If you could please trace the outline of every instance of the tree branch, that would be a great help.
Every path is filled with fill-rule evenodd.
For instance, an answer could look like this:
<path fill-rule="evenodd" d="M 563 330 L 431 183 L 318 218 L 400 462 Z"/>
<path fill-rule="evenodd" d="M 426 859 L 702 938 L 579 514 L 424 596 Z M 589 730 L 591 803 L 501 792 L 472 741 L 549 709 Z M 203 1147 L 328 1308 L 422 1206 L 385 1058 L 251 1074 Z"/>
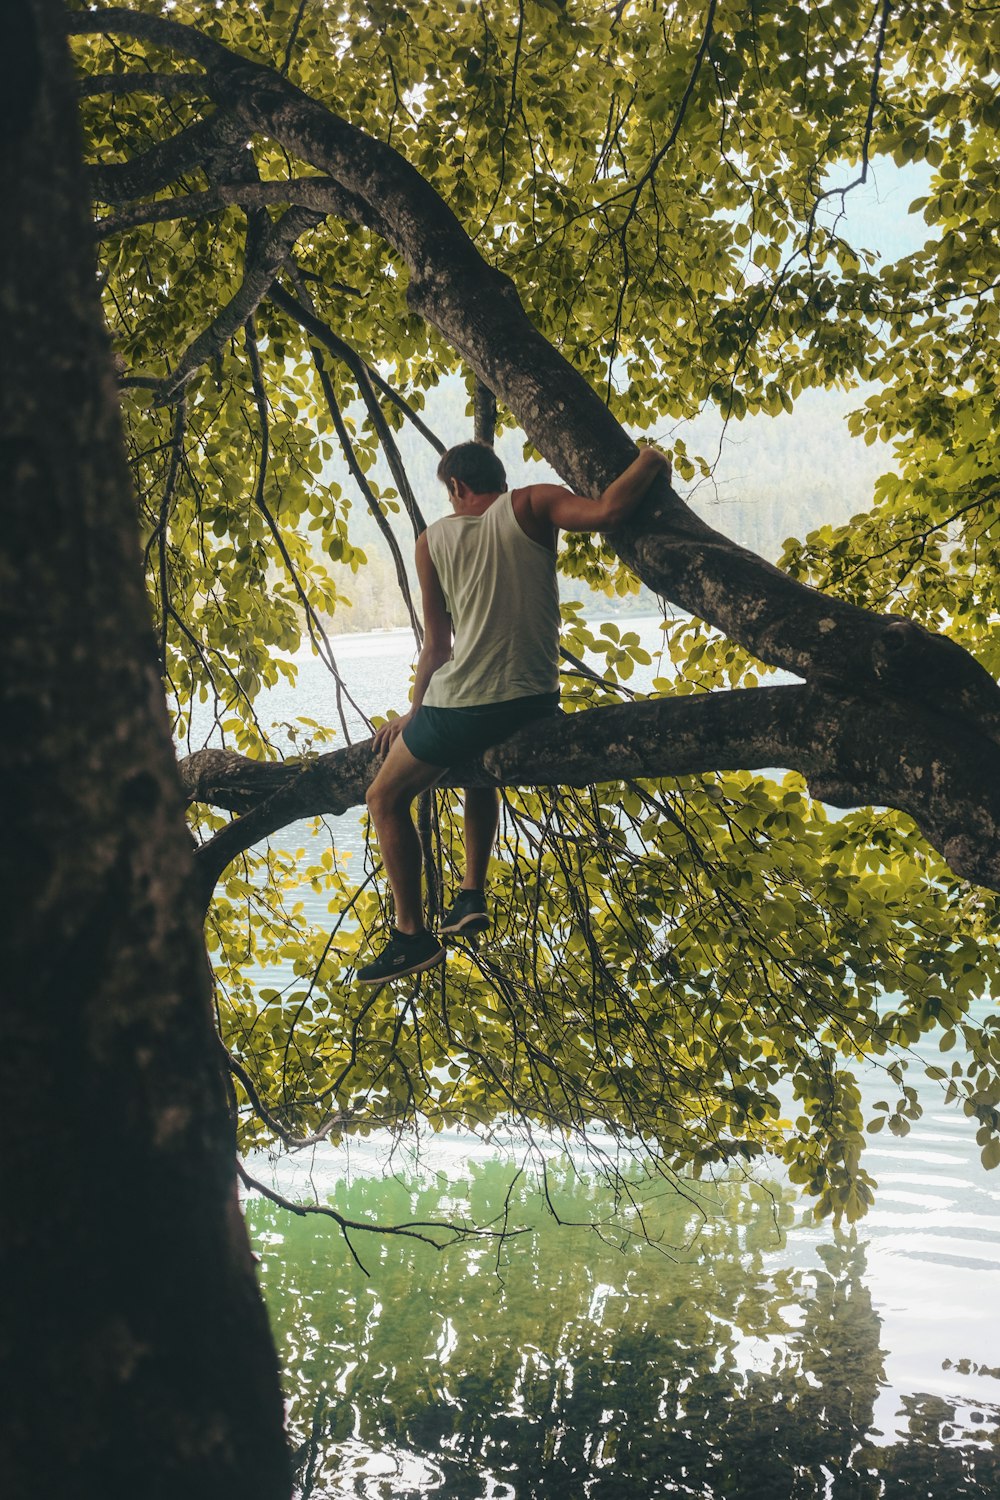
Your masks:
<path fill-rule="evenodd" d="M 403 464 L 398 446 L 375 396 L 369 365 L 352 347 L 337 337 L 329 327 L 316 318 L 314 310 L 289 295 L 276 283 L 271 290 L 271 300 L 285 311 L 339 357 L 351 371 L 383 450 L 416 537 L 427 527 Z"/>
<path fill-rule="evenodd" d="M 439 454 L 446 452 L 445 444 L 424 424 L 418 413 L 353 347 L 349 345 L 312 311 L 290 296 L 276 282 L 270 293 L 270 299 L 290 315 L 317 341 L 355 372 L 359 367 L 370 382 L 407 417 Z"/>
<path fill-rule="evenodd" d="M 393 561 L 397 582 L 418 647 L 422 642 L 422 626 L 414 603 L 404 560 L 392 526 L 383 511 L 360 464 L 349 432 L 338 402 L 331 377 L 324 364 L 322 351 L 313 343 L 311 349 L 321 387 L 344 457 L 369 511 L 386 543 Z"/>
<path fill-rule="evenodd" d="M 474 395 L 474 436 L 476 440 L 493 447 L 495 438 L 497 421 L 497 403 L 494 394 L 478 377 L 475 382 Z"/>
<path fill-rule="evenodd" d="M 205 75 L 201 73 L 169 73 L 142 72 L 138 73 L 121 73 L 85 76 L 79 80 L 79 97 L 90 97 L 108 95 L 119 97 L 135 93 L 151 94 L 169 98 L 187 95 L 208 94 Z"/>
<path fill-rule="evenodd" d="M 401 411 L 434 449 L 441 455 L 446 451 L 446 445 L 423 421 L 416 409 L 370 365 L 366 365 L 370 379 L 377 389 L 394 405 Z"/>
<path fill-rule="evenodd" d="M 318 1204 L 304 1204 L 287 1198 L 250 1175 L 241 1161 L 236 1160 L 237 1173 L 246 1187 L 298 1217 L 317 1215 L 328 1217 L 339 1226 L 355 1262 L 365 1275 L 370 1274 L 359 1258 L 350 1237 L 352 1232 L 415 1239 L 440 1251 L 461 1240 L 500 1240 L 527 1232 L 526 1228 L 495 1230 L 443 1221 L 419 1220 L 390 1224 L 349 1219 L 330 1206 Z"/>
<path fill-rule="evenodd" d="M 238 1079 L 245 1092 L 251 1108 L 259 1118 L 289 1150 L 307 1149 L 326 1140 L 332 1130 L 345 1127 L 353 1121 L 351 1114 L 331 1113 L 316 1131 L 307 1136 L 299 1136 L 288 1130 L 282 1122 L 265 1104 L 252 1078 L 242 1064 L 223 1047 L 226 1066 L 234 1077 Z"/>
<path fill-rule="evenodd" d="M 630 774 L 647 775 L 779 763 L 802 769 L 825 800 L 849 804 L 874 802 L 910 812 L 958 874 L 998 887 L 997 746 L 1000 741 L 1000 688 L 968 652 L 908 620 L 877 615 L 802 585 L 709 527 L 660 479 L 631 523 L 610 538 L 619 556 L 654 590 L 717 628 L 762 660 L 807 680 L 809 689 L 757 689 L 752 710 L 734 710 L 735 695 L 658 704 L 672 736 L 685 713 L 702 716 L 688 764 L 674 745 L 634 760 Z M 332 178 L 360 204 L 360 221 L 385 238 L 409 268 L 408 304 L 436 327 L 517 420 L 538 450 L 578 492 L 597 494 L 632 461 L 636 447 L 597 394 L 530 322 L 510 279 L 485 262 L 455 215 L 434 189 L 397 151 L 339 117 L 268 68 L 174 21 L 112 9 L 70 18 L 74 29 L 137 35 L 196 58 L 204 67 L 219 113 L 238 121 L 245 134 L 266 133 L 292 155 Z M 787 746 L 777 730 L 789 730 L 789 709 L 756 751 L 746 725 L 772 701 L 808 705 L 825 736 L 803 721 Z M 238 822 L 204 847 L 202 869 L 223 868 L 245 834 Z M 621 774 L 630 761 L 623 742 L 613 738 L 586 773 L 590 778 Z M 535 737 L 549 746 L 554 781 L 584 774 L 576 754 L 560 758 L 549 728 Z M 712 751 L 703 729 L 712 713 L 738 715 Z M 283 795 L 269 815 L 256 814 L 254 838 L 263 837 Z M 641 713 L 644 719 L 656 710 L 643 704 L 597 713 Z M 803 693 L 799 699 L 771 700 L 764 695 L 780 691 Z M 882 0 L 883 30 L 890 0 Z"/>
<path fill-rule="evenodd" d="M 809 686 L 790 685 L 649 700 L 565 715 L 522 731 L 487 752 L 482 761 L 454 769 L 440 785 L 581 786 L 616 780 L 653 779 L 728 770 L 782 767 L 803 773 L 814 796 L 838 806 L 888 806 L 909 814 L 958 875 L 1000 891 L 1000 752 L 982 738 L 937 717 L 859 697 L 840 697 Z M 231 859 L 297 819 L 324 814 L 339 815 L 360 804 L 379 763 L 367 742 L 305 761 L 255 762 L 229 751 L 203 750 L 180 763 L 189 798 L 241 814 L 199 849 L 197 857 L 205 900 Z"/>
<path fill-rule="evenodd" d="M 239 290 L 213 321 L 185 350 L 171 374 L 162 382 L 154 398 L 158 404 L 165 404 L 177 399 L 202 365 L 216 354 L 253 314 L 300 236 L 321 222 L 323 216 L 310 209 L 291 208 L 262 234 L 256 246 L 253 260 L 247 264 Z"/>
<path fill-rule="evenodd" d="M 360 707 L 349 693 L 337 666 L 329 637 L 303 585 L 276 520 L 266 500 L 266 485 L 270 441 L 267 399 L 252 316 L 245 325 L 245 336 L 255 402 L 257 408 L 261 447 L 257 481 L 254 493 L 254 502 L 263 517 L 277 548 L 303 611 L 312 644 L 335 680 L 338 712 L 345 740 L 350 742 L 350 732 L 343 706 L 343 697 L 347 698 L 353 708 L 370 724 Z"/>
<path fill-rule="evenodd" d="M 246 140 L 245 126 L 239 124 L 226 112 L 218 110 L 206 118 L 202 118 L 125 162 L 91 166 L 89 170 L 91 188 L 95 197 L 105 203 L 116 205 L 159 191 L 189 172 L 201 166 L 206 158 L 220 145 L 231 146 Z"/>
<path fill-rule="evenodd" d="M 160 223 L 185 218 L 201 218 L 234 205 L 247 208 L 271 205 L 308 207 L 319 213 L 357 222 L 361 209 L 359 203 L 348 195 L 330 178 L 317 176 L 274 181 L 225 183 L 206 191 L 153 202 L 144 202 L 97 219 L 95 226 L 99 240 L 141 225 Z"/>
<path fill-rule="evenodd" d="M 190 26 L 155 15 L 135 12 L 123 7 L 112 7 L 99 11 L 70 11 L 65 14 L 66 33 L 70 35 L 126 35 L 150 41 L 169 50 L 177 51 L 207 66 L 211 64 L 224 65 L 232 55 L 224 46 Z"/>

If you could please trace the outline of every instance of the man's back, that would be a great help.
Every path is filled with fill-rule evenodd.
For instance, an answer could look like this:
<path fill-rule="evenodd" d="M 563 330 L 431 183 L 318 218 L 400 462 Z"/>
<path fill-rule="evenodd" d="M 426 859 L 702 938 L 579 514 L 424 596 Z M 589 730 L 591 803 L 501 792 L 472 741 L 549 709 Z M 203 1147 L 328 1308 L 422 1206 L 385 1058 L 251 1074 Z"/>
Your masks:
<path fill-rule="evenodd" d="M 557 691 L 558 687 L 559 609 L 554 550 L 527 535 L 515 516 L 510 492 L 504 492 L 480 515 L 453 515 L 436 522 L 426 531 L 428 548 L 451 617 L 455 635 L 452 659 L 434 673 L 424 699 L 430 707 L 468 707 Z"/>

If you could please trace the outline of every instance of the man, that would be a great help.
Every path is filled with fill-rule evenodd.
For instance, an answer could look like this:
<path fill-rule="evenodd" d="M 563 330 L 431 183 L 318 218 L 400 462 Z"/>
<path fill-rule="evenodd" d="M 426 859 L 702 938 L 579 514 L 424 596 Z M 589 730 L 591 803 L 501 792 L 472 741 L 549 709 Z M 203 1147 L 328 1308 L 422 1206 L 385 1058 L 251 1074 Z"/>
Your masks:
<path fill-rule="evenodd" d="M 557 713 L 560 615 L 556 575 L 557 530 L 604 532 L 619 526 L 636 507 L 657 475 L 670 472 L 670 461 L 656 449 L 646 448 L 596 501 L 555 485 L 537 484 L 508 492 L 504 468 L 492 448 L 472 441 L 447 450 L 436 471 L 447 489 L 455 513 L 432 524 L 416 542 L 416 566 L 422 594 L 425 634 L 408 713 L 377 730 L 374 750 L 388 752 L 366 796 L 395 903 L 395 925 L 383 950 L 356 974 L 360 983 L 375 984 L 431 968 L 444 960 L 444 946 L 424 925 L 421 890 L 421 849 L 410 811 L 413 799 L 433 785 L 450 765 L 467 761 L 526 725 Z M 468 788 L 464 808 L 466 867 L 462 888 L 440 924 L 441 935 L 475 934 L 490 926 L 485 897 L 486 873 L 499 818 L 499 794 L 495 788 Z"/>

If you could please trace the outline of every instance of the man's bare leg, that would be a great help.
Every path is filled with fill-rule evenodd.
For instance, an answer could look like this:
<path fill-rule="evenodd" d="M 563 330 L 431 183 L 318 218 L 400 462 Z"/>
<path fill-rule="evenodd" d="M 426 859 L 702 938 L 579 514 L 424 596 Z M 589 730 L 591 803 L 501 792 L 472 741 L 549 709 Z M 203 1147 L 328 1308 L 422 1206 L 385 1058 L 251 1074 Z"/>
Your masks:
<path fill-rule="evenodd" d="M 499 792 L 493 787 L 467 788 L 464 805 L 464 826 L 466 857 L 466 867 L 462 890 L 482 891 L 485 886 L 489 862 L 498 827 L 500 803 Z"/>
<path fill-rule="evenodd" d="M 379 771 L 368 789 L 366 800 L 377 833 L 382 861 L 388 877 L 394 900 L 396 928 L 403 933 L 412 934 L 422 931 L 424 925 L 421 886 L 422 865 L 421 848 L 410 810 L 413 799 L 441 778 L 442 770 L 414 757 L 399 735 L 393 742 Z"/>

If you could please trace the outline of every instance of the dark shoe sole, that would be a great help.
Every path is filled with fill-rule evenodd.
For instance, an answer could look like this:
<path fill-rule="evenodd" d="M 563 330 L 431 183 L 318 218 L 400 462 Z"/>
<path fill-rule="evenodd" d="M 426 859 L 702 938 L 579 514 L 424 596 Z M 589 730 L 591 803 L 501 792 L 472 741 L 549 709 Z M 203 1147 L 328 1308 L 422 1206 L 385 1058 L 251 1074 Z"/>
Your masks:
<path fill-rule="evenodd" d="M 442 947 L 438 953 L 409 967 L 395 970 L 385 975 L 364 977 L 359 973 L 356 977 L 356 982 L 362 985 L 371 985 L 382 984 L 430 969 L 444 962 L 446 958 L 446 950 Z"/>
<path fill-rule="evenodd" d="M 488 915 L 472 912 L 452 925 L 442 926 L 438 929 L 440 935 L 474 934 L 484 932 L 491 926 L 491 920 Z"/>

